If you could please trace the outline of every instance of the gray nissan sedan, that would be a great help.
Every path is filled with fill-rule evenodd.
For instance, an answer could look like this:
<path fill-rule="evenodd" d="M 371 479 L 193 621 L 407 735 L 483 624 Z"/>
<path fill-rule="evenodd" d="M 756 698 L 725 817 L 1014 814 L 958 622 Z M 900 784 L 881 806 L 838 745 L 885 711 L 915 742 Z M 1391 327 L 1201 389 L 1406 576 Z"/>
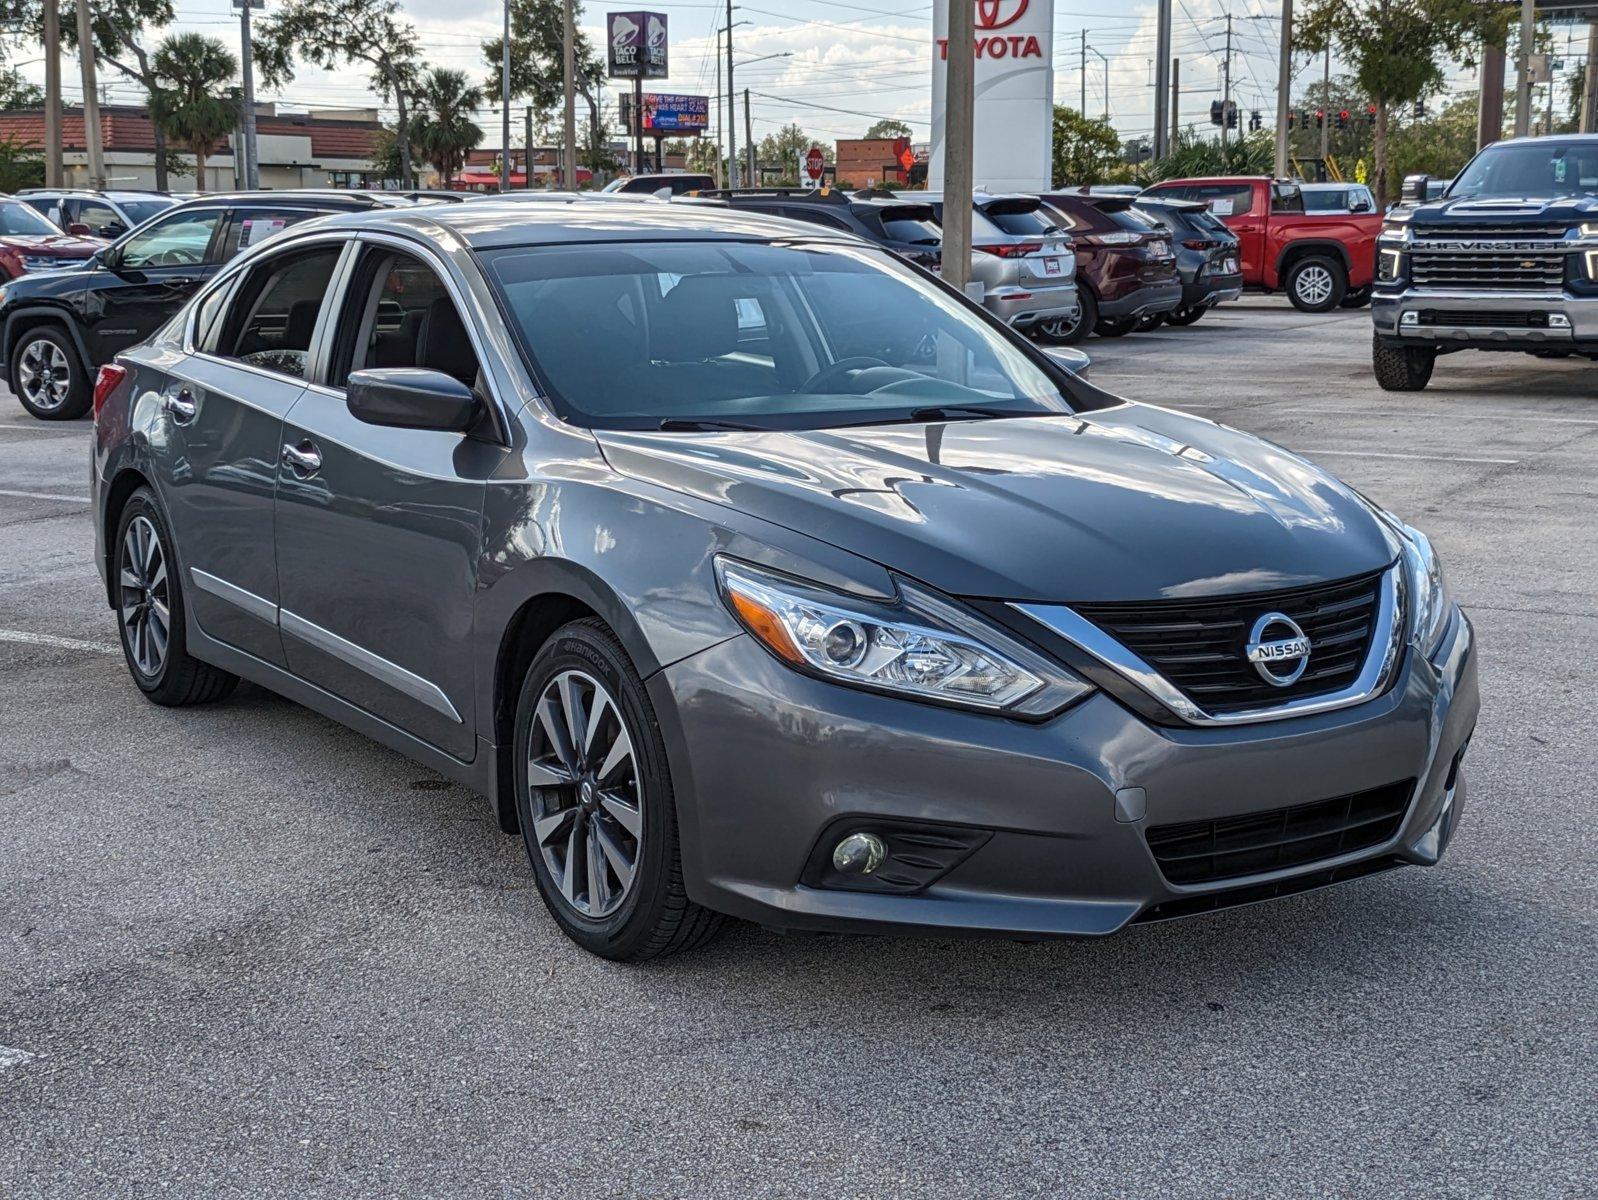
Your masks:
<path fill-rule="evenodd" d="M 579 945 L 610 958 L 639 960 L 701 944 L 729 915 L 787 929 L 1086 935 L 1295 893 L 1442 856 L 1465 805 L 1461 763 L 1479 711 L 1473 637 L 1426 536 L 1291 452 L 1209 421 L 1112 397 L 1083 381 L 919 268 L 824 228 L 695 205 L 521 205 L 485 202 L 332 216 L 285 231 L 238 258 L 153 338 L 102 369 L 96 385 L 93 477 L 99 562 L 134 682 L 155 704 L 182 705 L 225 698 L 241 678 L 281 693 L 484 793 L 505 832 L 520 832 L 548 911 Z"/>

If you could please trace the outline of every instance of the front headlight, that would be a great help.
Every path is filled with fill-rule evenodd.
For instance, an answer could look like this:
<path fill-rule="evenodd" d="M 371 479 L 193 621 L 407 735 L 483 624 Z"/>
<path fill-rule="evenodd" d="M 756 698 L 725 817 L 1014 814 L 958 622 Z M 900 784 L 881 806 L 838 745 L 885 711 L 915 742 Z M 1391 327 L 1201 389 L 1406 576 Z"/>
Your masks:
<path fill-rule="evenodd" d="M 1437 652 L 1448 629 L 1454 604 L 1440 560 L 1426 535 L 1413 527 L 1399 522 L 1398 530 L 1405 542 L 1403 551 L 1409 607 L 1413 614 L 1412 641 L 1418 650 L 1429 659 Z"/>
<path fill-rule="evenodd" d="M 751 635 L 788 666 L 835 682 L 909 698 L 1023 717 L 1047 716 L 1090 692 L 1091 686 L 991 624 L 924 589 L 901 579 L 898 603 L 884 603 L 851 596 L 725 558 L 717 558 L 716 569 L 726 603 Z"/>

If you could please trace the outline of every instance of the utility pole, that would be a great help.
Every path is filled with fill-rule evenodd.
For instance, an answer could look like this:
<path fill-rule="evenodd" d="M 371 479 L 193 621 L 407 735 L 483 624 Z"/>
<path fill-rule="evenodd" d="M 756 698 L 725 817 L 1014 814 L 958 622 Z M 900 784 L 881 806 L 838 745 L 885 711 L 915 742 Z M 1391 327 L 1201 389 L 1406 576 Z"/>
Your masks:
<path fill-rule="evenodd" d="M 533 189 L 534 183 L 531 156 L 533 144 L 533 108 L 530 104 L 524 107 L 524 189 Z M 571 188 L 575 191 L 575 170 L 571 174 L 572 182 Z M 566 158 L 563 154 L 563 165 Z"/>
<path fill-rule="evenodd" d="M 1598 22 L 1589 23 L 1587 58 L 1585 69 L 1583 97 L 1581 109 L 1580 131 L 1584 133 L 1598 132 Z"/>
<path fill-rule="evenodd" d="M 241 30 L 242 124 L 243 131 L 242 144 L 243 187 L 248 191 L 259 188 L 259 169 L 254 92 L 251 16 L 252 6 L 261 0 L 233 0 L 240 10 Z"/>
<path fill-rule="evenodd" d="M 563 169 L 565 188 L 575 191 L 578 186 L 575 95 L 574 0 L 564 0 L 563 11 L 564 135 Z M 530 165 L 527 174 L 527 186 L 532 186 Z M 531 131 L 531 107 L 528 112 L 528 127 Z M 530 146 L 531 138 L 530 131 L 528 139 Z"/>
<path fill-rule="evenodd" d="M 1167 120 L 1166 97 L 1170 87 L 1172 12 L 1171 0 L 1158 0 L 1157 13 L 1157 34 L 1154 121 L 1154 158 L 1157 162 L 1167 156 L 1171 149 L 1171 125 Z"/>
<path fill-rule="evenodd" d="M 942 230 L 943 236 L 940 270 L 944 281 L 964 294 L 970 281 L 972 247 L 974 84 L 975 65 L 974 0 L 948 0 L 949 17 L 943 138 L 945 170 Z"/>
<path fill-rule="evenodd" d="M 1326 171 L 1325 164 L 1328 157 L 1329 145 L 1329 111 L 1326 118 L 1322 120 L 1319 132 L 1319 151 L 1322 162 L 1321 173 L 1324 180 Z M 1330 50 L 1329 45 L 1325 52 L 1323 62 L 1323 88 L 1322 107 L 1329 110 L 1330 101 L 1329 83 L 1330 77 Z"/>
<path fill-rule="evenodd" d="M 716 91 L 711 110 L 717 125 L 715 142 L 716 154 L 712 172 L 718 189 L 722 186 L 722 165 L 723 131 L 721 127 L 724 123 L 721 106 L 722 94 L 721 88 L 722 52 L 722 32 L 718 27 L 717 34 L 717 50 L 715 58 L 716 80 Z"/>
<path fill-rule="evenodd" d="M 1276 111 L 1275 154 L 1274 170 L 1276 179 L 1286 178 L 1288 174 L 1288 137 L 1287 122 L 1292 74 L 1291 68 L 1293 0 L 1283 0 L 1279 54 L 1278 91 Z"/>
<path fill-rule="evenodd" d="M 1080 55 L 1080 70 L 1081 74 L 1080 87 L 1079 113 L 1085 118 L 1086 113 L 1087 59 L 1086 28 L 1080 31 L 1081 46 Z"/>
<path fill-rule="evenodd" d="M 746 87 L 743 92 L 745 138 L 747 159 L 747 172 L 746 185 L 752 187 L 759 186 L 756 148 L 753 140 L 750 95 L 750 90 Z"/>
<path fill-rule="evenodd" d="M 1521 0 L 1520 38 L 1517 54 L 1517 66 L 1518 70 L 1515 117 L 1515 136 L 1524 137 L 1529 134 L 1532 97 L 1531 69 L 1531 55 L 1535 38 L 1535 0 Z"/>
<path fill-rule="evenodd" d="M 106 179 L 96 80 L 96 70 L 92 22 L 87 0 L 76 0 L 76 20 L 83 93 L 83 113 L 89 178 L 88 185 L 91 189 L 103 189 L 106 185 Z M 204 181 L 200 180 L 198 189 L 204 191 Z"/>
<path fill-rule="evenodd" d="M 1180 58 L 1172 57 L 1171 62 L 1171 75 L 1169 105 L 1170 109 L 1169 138 L 1169 149 L 1173 148 L 1180 126 Z"/>
<path fill-rule="evenodd" d="M 510 99 L 511 95 L 510 73 L 511 67 L 511 0 L 503 0 L 503 23 L 501 71 L 502 131 L 502 159 L 497 191 L 502 192 L 509 191 L 512 168 Z"/>
<path fill-rule="evenodd" d="M 1225 56 L 1223 62 L 1223 86 L 1221 132 L 1221 144 L 1223 148 L 1228 144 L 1231 97 L 1230 92 L 1232 41 L 1232 13 L 1226 12 L 1226 29 Z"/>
<path fill-rule="evenodd" d="M 61 72 L 59 34 L 59 13 L 57 0 L 43 0 L 43 37 L 45 56 L 45 185 L 57 189 L 63 185 L 63 157 L 61 103 Z"/>
<path fill-rule="evenodd" d="M 728 114 L 728 154 L 729 186 L 736 189 L 739 185 L 739 171 L 736 148 L 736 95 L 734 79 L 732 0 L 727 0 L 726 9 L 727 34 L 726 51 Z"/>

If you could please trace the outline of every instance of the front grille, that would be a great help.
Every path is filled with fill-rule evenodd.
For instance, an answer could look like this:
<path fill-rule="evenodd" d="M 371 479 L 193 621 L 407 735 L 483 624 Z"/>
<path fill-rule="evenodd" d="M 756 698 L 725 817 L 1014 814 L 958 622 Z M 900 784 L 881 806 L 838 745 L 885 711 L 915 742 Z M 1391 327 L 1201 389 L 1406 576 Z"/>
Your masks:
<path fill-rule="evenodd" d="M 1460 252 L 1430 251 L 1418 246 L 1410 254 L 1410 274 L 1413 284 L 1420 287 L 1505 291 L 1556 291 L 1562 288 L 1565 271 L 1565 254 L 1563 250 L 1531 250 L 1485 249 Z"/>
<path fill-rule="evenodd" d="M 1076 605 L 1074 611 L 1118 640 L 1209 714 L 1219 714 L 1274 706 L 1290 700 L 1332 693 L 1353 686 L 1367 659 L 1379 608 L 1382 571 L 1346 580 L 1284 591 L 1214 599 Z M 1311 645 L 1307 668 L 1296 682 L 1286 687 L 1267 682 L 1244 655 L 1255 620 L 1270 612 L 1280 612 L 1298 623 Z"/>
<path fill-rule="evenodd" d="M 1500 239 L 1519 241 L 1538 238 L 1560 239 L 1564 237 L 1568 227 L 1565 222 L 1546 222 L 1542 223 L 1491 224 L 1469 225 L 1437 225 L 1413 230 L 1417 241 L 1424 245 L 1425 239 L 1452 240 L 1472 238 Z"/>
<path fill-rule="evenodd" d="M 1375 789 L 1296 806 L 1232 817 L 1154 826 L 1147 829 L 1146 840 L 1166 880 L 1177 886 L 1208 883 L 1316 863 L 1382 844 L 1395 836 L 1406 812 L 1415 781 L 1407 780 Z"/>
<path fill-rule="evenodd" d="M 1531 312 L 1504 310 L 1480 311 L 1421 310 L 1418 315 L 1418 323 L 1423 326 L 1464 327 L 1549 328 L 1548 314 L 1544 312 Z"/>
<path fill-rule="evenodd" d="M 1289 877 L 1278 881 L 1175 898 L 1147 908 L 1134 919 L 1135 923 L 1155 922 L 1228 909 L 1315 890 L 1337 883 L 1369 876 L 1404 866 L 1407 861 L 1395 854 Z"/>

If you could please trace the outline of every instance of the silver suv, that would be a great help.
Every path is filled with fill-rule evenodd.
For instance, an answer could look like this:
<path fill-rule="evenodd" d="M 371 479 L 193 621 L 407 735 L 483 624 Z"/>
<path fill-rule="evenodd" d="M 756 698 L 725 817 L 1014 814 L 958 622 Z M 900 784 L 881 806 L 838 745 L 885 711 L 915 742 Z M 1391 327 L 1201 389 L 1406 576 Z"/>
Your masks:
<path fill-rule="evenodd" d="M 1037 196 L 977 193 L 972 219 L 972 284 L 981 284 L 981 302 L 992 314 L 1013 327 L 1023 330 L 1044 321 L 1075 322 L 1080 305 L 1075 281 L 1075 251 L 1071 237 L 1059 231 L 1051 219 L 1038 219 L 1038 232 L 1006 232 L 1025 229 L 1027 217 L 1044 207 Z M 941 193 L 903 192 L 903 196 L 924 199 L 931 204 L 938 221 L 942 222 L 943 206 Z"/>
<path fill-rule="evenodd" d="M 110 239 L 118 237 L 178 203 L 178 198 L 160 193 L 137 191 L 102 191 L 67 189 L 25 189 L 15 195 L 65 231 Z"/>

